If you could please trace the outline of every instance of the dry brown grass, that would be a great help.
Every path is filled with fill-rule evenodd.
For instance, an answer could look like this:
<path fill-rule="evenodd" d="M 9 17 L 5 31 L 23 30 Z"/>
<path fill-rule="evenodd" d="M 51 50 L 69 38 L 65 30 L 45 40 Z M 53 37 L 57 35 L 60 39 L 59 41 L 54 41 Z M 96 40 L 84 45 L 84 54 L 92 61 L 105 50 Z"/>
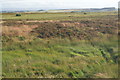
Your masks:
<path fill-rule="evenodd" d="M 84 24 L 77 22 L 70 23 L 68 22 L 62 22 L 64 23 L 60 23 L 64 26 L 73 26 L 80 27 L 78 26 L 83 27 L 87 25 L 85 24 Z"/>
<path fill-rule="evenodd" d="M 10 26 L 4 26 L 3 29 L 3 33 L 2 31 L 3 36 L 12 36 L 10 37 L 17 36 L 28 36 L 29 34 L 32 30 L 32 29 L 37 27 L 37 25 L 31 26 L 25 25 L 20 26 L 22 27 Z"/>

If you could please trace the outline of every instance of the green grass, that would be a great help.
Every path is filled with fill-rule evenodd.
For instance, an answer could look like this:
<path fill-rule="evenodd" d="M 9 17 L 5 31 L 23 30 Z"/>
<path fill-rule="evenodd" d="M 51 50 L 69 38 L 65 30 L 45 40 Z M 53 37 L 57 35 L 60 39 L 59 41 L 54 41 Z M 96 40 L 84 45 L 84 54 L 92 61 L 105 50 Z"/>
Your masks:
<path fill-rule="evenodd" d="M 21 20 L 27 19 L 30 20 L 28 19 L 33 20 L 78 20 L 89 19 L 93 19 L 100 18 L 104 17 L 109 14 L 110 15 L 117 15 L 117 13 L 111 12 L 101 12 L 103 13 L 99 12 L 88 12 L 85 16 L 84 13 L 21 13 L 22 16 L 16 16 L 16 14 L 14 13 L 9 13 L 11 14 L 5 13 L 4 12 L 2 16 L 3 20 L 6 19 Z"/>
<path fill-rule="evenodd" d="M 85 41 L 76 41 L 78 42 L 72 41 L 72 42 L 66 39 L 67 40 L 57 40 L 50 40 L 49 44 L 44 40 L 38 39 L 30 43 L 26 43 L 28 44 L 22 43 L 12 43 L 14 47 L 10 46 L 5 48 L 4 46 L 3 51 L 3 76 L 6 77 L 62 77 L 75 77 L 73 78 L 82 77 L 105 77 L 117 77 L 117 65 L 112 58 L 109 53 L 104 50 L 106 49 L 96 45 L 95 47 L 91 46 L 91 44 Z M 99 49 L 99 48 L 103 49 L 103 50 L 107 56 L 106 56 L 108 60 L 107 62 L 105 57 L 104 57 Z M 95 76 L 99 73 L 103 74 L 104 75 L 97 76 Z M 11 48 L 13 49 L 11 50 L 7 50 Z M 58 44 L 57 41 L 60 42 Z M 57 42 L 52 42 L 54 41 L 56 41 Z M 22 46 L 22 47 L 20 46 L 21 44 Z M 104 44 L 107 45 L 109 44 Z"/>
<path fill-rule="evenodd" d="M 95 13 L 92 12 L 85 15 L 82 13 L 21 13 L 22 16 L 17 17 L 16 18 L 15 13 L 3 13 L 3 21 L 7 21 L 3 23 L 3 25 L 8 27 L 3 27 L 3 31 L 2 42 L 3 46 L 2 50 L 3 60 L 2 59 L 3 72 L 2 76 L 6 78 L 20 78 L 18 77 L 33 78 L 117 78 L 118 76 L 118 63 L 117 65 L 118 57 L 118 45 L 117 30 L 116 17 L 117 13 L 113 12 L 109 12 Z M 51 20 L 55 21 L 56 20 L 60 20 L 61 22 L 52 22 L 43 23 L 35 22 L 25 22 L 32 20 Z M 62 26 L 62 23 L 66 23 L 71 25 L 63 26 Z M 39 26 L 38 27 L 34 29 L 30 27 L 36 26 L 35 25 Z M 26 25 L 29 26 L 27 27 L 29 28 L 22 27 Z M 25 32 L 26 31 L 28 30 L 33 29 L 29 32 Z M 76 22 L 81 24 L 79 25 L 75 24 Z M 59 30 L 61 32 L 59 36 L 58 34 Z M 18 22 L 21 21 L 22 19 L 22 22 Z M 21 34 L 24 33 L 26 34 Z"/>

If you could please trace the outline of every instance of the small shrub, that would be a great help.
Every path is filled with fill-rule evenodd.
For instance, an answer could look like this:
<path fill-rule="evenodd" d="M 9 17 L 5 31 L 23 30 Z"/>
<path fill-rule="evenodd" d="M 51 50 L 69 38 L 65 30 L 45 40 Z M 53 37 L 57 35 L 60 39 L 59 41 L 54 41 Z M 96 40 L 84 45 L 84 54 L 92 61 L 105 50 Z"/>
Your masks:
<path fill-rule="evenodd" d="M 21 16 L 21 14 L 16 14 L 16 16 Z"/>
<path fill-rule="evenodd" d="M 88 13 L 83 13 L 86 15 Z"/>

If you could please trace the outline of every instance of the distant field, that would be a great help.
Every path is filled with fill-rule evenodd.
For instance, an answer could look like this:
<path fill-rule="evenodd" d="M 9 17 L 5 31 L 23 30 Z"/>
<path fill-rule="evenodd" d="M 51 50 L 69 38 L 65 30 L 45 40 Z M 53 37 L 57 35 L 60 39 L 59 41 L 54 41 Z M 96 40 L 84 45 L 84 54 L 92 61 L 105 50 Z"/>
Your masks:
<path fill-rule="evenodd" d="M 88 19 L 91 18 L 89 19 L 94 19 L 98 18 L 107 17 L 107 15 L 113 16 L 111 15 L 117 15 L 117 12 L 87 12 L 87 14 L 84 14 L 84 12 L 78 13 L 73 12 L 75 13 L 70 12 L 72 13 L 67 12 L 69 13 L 21 13 L 22 16 L 18 17 L 15 16 L 16 13 L 3 13 L 2 18 L 3 16 L 3 20 L 6 19 L 22 20 L 24 19 L 33 20 L 37 20 L 35 19 L 40 20 L 75 20 Z"/>
<path fill-rule="evenodd" d="M 3 72 L 2 76 L 6 78 L 9 77 L 9 78 L 16 77 L 21 77 L 30 78 L 28 77 L 37 78 L 117 78 L 118 76 L 118 34 L 118 23 L 117 12 L 92 12 L 90 13 L 85 13 L 87 14 L 81 13 L 21 13 L 20 12 L 21 16 L 16 16 L 15 17 L 16 13 L 3 13 L 2 18 L 3 16 L 2 26 L 3 24 L 2 40 L 3 46 L 2 50 L 3 54 L 3 62 L 2 60 L 3 66 Z"/>

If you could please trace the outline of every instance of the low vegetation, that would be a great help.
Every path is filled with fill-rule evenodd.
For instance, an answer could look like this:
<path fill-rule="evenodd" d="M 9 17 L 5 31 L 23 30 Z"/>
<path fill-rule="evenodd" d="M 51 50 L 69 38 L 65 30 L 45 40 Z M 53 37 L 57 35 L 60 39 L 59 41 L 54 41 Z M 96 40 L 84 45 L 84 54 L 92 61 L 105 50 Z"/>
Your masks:
<path fill-rule="evenodd" d="M 3 49 L 2 47 L 3 57 L 3 72 L 2 76 L 6 78 L 18 77 L 47 78 L 117 78 L 118 76 L 118 39 L 117 35 L 118 33 L 117 29 L 118 31 L 117 23 L 118 25 L 117 17 L 117 13 L 113 12 L 107 12 L 93 13 L 89 13 L 85 14 L 81 12 L 82 13 L 20 13 L 23 15 L 18 17 L 12 16 L 15 14 L 13 13 L 4 13 L 3 15 L 3 19 L 2 23 L 3 27 L 2 37 Z"/>

